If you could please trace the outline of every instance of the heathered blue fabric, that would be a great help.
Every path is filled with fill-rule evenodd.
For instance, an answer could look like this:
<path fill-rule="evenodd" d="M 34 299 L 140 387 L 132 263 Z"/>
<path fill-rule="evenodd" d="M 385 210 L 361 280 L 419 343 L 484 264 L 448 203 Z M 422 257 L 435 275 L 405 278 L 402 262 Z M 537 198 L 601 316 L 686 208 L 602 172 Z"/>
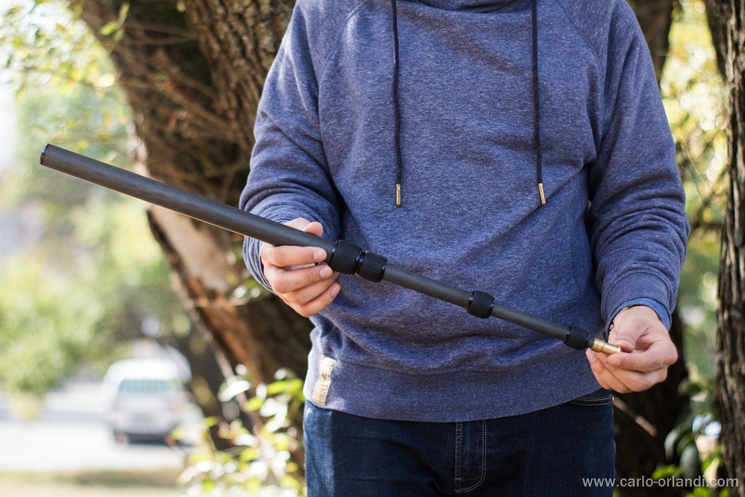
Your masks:
<path fill-rule="evenodd" d="M 495 296 L 497 302 L 553 321 L 602 333 L 606 321 L 624 302 L 647 298 L 673 309 L 688 230 L 673 144 L 659 95 L 648 50 L 632 12 L 623 0 L 538 0 L 538 41 L 543 167 L 547 204 L 541 207 L 537 191 L 532 92 L 530 2 L 525 0 L 437 0 L 399 1 L 401 143 L 403 160 L 403 206 L 395 206 L 395 162 L 393 135 L 391 7 L 389 0 L 299 0 L 279 53 L 269 73 L 258 112 L 250 177 L 239 206 L 280 223 L 299 217 L 320 221 L 329 240 L 342 238 L 388 258 L 390 263 L 468 290 L 479 289 Z M 305 394 L 311 396 L 323 355 L 336 360 L 325 407 L 369 417 L 425 421 L 464 421 L 520 414 L 561 403 L 598 389 L 584 354 L 554 339 L 494 318 L 479 320 L 459 308 L 393 285 L 341 276 L 341 292 L 329 308 L 312 318 L 315 324 Z M 247 240 L 245 256 L 250 271 L 266 286 L 256 241 Z"/>

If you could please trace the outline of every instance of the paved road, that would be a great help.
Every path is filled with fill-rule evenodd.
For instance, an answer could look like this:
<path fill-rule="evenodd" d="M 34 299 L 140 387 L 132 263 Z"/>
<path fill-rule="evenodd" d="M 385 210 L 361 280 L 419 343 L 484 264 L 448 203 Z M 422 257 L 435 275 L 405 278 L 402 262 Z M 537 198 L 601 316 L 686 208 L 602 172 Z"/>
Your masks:
<path fill-rule="evenodd" d="M 165 445 L 123 444 L 114 441 L 104 417 L 104 404 L 99 393 L 99 385 L 92 383 L 69 384 L 64 388 L 47 396 L 41 415 L 34 421 L 16 420 L 11 416 L 8 396 L 0 393 L 0 471 L 63 471 L 183 468 L 183 453 Z"/>

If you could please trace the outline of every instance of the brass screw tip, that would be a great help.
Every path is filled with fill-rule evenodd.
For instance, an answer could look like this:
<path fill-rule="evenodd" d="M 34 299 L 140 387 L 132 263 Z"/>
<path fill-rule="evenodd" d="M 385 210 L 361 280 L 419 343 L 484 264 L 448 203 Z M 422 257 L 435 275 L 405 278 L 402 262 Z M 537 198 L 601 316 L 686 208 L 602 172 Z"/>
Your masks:
<path fill-rule="evenodd" d="M 591 350 L 609 355 L 618 353 L 622 352 L 621 347 L 616 345 L 608 343 L 604 340 L 595 337 L 591 346 Z"/>

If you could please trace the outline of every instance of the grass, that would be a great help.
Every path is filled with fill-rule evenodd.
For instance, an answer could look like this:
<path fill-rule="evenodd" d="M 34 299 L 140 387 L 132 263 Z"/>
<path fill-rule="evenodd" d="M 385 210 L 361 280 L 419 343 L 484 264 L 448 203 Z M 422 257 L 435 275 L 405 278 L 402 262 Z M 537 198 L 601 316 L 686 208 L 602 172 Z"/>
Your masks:
<path fill-rule="evenodd" d="M 5 497 L 123 497 L 128 496 L 147 497 L 179 497 L 185 489 L 176 483 L 179 470 L 159 470 L 157 471 L 92 471 L 48 473 L 36 472 L 0 472 L 0 496 Z"/>

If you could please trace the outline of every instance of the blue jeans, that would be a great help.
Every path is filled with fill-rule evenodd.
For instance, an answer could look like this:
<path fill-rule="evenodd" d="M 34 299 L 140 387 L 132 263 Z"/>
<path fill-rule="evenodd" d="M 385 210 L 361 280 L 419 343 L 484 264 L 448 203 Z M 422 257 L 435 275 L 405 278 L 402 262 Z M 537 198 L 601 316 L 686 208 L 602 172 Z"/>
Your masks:
<path fill-rule="evenodd" d="M 609 391 L 599 390 L 591 394 L 557 406 L 522 415 L 481 421 L 445 423 L 408 422 L 371 419 L 316 407 L 311 402 L 306 402 L 305 415 L 306 473 L 309 497 L 508 496 L 611 496 L 614 488 L 585 485 L 582 479 L 615 477 L 612 397 Z"/>

